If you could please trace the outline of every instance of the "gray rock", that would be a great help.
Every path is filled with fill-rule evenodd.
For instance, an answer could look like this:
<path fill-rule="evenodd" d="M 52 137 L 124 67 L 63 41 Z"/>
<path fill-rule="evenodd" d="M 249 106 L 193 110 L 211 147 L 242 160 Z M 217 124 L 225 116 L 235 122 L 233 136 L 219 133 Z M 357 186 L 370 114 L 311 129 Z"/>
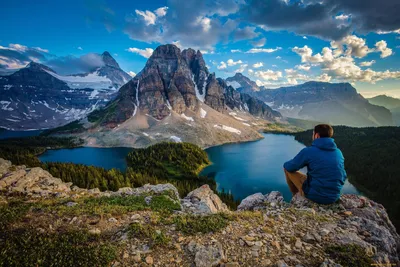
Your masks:
<path fill-rule="evenodd" d="M 220 243 L 215 243 L 215 244 L 211 246 L 205 246 L 198 244 L 197 245 L 195 249 L 195 265 L 198 267 L 208 267 L 217 266 L 226 260 L 224 252 Z"/>
<path fill-rule="evenodd" d="M 229 212 L 228 207 L 220 199 L 210 188 L 208 185 L 204 185 L 199 188 L 189 193 L 181 202 L 183 208 L 185 212 L 199 214 L 209 214 L 221 212 Z"/>

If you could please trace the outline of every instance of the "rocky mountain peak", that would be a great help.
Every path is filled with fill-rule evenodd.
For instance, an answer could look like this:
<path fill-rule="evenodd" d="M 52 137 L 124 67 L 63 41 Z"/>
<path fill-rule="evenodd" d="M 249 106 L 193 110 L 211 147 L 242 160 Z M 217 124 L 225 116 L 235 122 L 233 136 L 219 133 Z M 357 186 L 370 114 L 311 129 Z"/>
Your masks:
<path fill-rule="evenodd" d="M 227 84 L 238 90 L 243 93 L 251 93 L 255 92 L 260 91 L 260 87 L 253 81 L 241 73 L 237 73 L 232 77 L 230 77 L 226 79 Z"/>
<path fill-rule="evenodd" d="M 175 45 L 171 44 L 167 44 L 165 45 L 161 45 L 157 47 L 150 58 L 151 59 L 161 58 L 166 59 L 175 59 L 180 58 L 181 54 L 181 52 L 179 48 Z"/>
<path fill-rule="evenodd" d="M 108 51 L 106 51 L 101 55 L 104 62 L 106 66 L 110 66 L 116 68 L 120 68 L 119 64 L 117 62 L 111 55 Z"/>
<path fill-rule="evenodd" d="M 55 71 L 48 67 L 42 64 L 32 61 L 24 68 L 31 70 L 32 71 L 39 71 L 46 70 L 51 72 L 56 73 Z"/>

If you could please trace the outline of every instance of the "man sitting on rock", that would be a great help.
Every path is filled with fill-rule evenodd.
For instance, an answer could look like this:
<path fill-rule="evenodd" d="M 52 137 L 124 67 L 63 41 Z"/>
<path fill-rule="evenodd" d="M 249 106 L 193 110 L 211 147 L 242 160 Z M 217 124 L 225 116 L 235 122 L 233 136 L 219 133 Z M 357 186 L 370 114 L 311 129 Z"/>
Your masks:
<path fill-rule="evenodd" d="M 284 164 L 284 170 L 289 188 L 293 195 L 299 192 L 303 196 L 311 200 L 320 204 L 330 204 L 336 202 L 340 197 L 340 193 L 347 176 L 344 167 L 344 158 L 341 151 L 337 147 L 333 138 L 333 129 L 330 125 L 324 124 L 315 126 L 312 137 L 313 141 L 312 146 L 302 149 L 299 154 L 289 161 Z M 306 166 L 307 168 L 307 175 L 298 171 Z"/>

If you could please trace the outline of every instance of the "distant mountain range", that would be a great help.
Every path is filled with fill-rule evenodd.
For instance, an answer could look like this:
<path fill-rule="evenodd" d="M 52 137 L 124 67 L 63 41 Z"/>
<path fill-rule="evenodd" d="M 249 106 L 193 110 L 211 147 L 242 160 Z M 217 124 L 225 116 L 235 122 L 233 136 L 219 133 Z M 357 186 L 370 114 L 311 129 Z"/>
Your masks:
<path fill-rule="evenodd" d="M 103 108 L 92 112 L 84 119 L 56 130 L 58 132 L 80 132 L 81 137 L 85 139 L 89 145 L 110 146 L 142 146 L 161 141 L 185 141 L 197 144 L 204 147 L 229 142 L 234 142 L 259 139 L 261 135 L 257 132 L 269 122 L 280 121 L 282 117 L 280 113 L 272 109 L 262 101 L 247 94 L 241 93 L 230 86 L 222 79 L 216 77 L 214 73 L 209 73 L 201 53 L 192 49 L 186 49 L 182 51 L 174 45 L 162 45 L 157 48 L 147 62 L 143 70 L 136 75 L 132 80 L 120 88 L 118 95 Z"/>
<path fill-rule="evenodd" d="M 300 85 L 285 87 L 274 89 L 267 89 L 263 87 L 259 87 L 253 82 L 241 74 L 237 74 L 234 76 L 226 79 L 227 83 L 234 86 L 238 91 L 247 93 L 261 100 L 271 107 L 280 112 L 283 116 L 302 119 L 325 122 L 338 125 L 359 126 L 374 126 L 393 125 L 392 113 L 386 108 L 382 106 L 372 104 L 367 100 L 357 93 L 356 89 L 348 83 L 307 82 Z"/>
<path fill-rule="evenodd" d="M 393 116 L 394 123 L 398 126 L 400 126 L 400 99 L 384 95 L 378 95 L 378 96 L 371 98 L 367 100 L 372 104 L 382 106 L 388 109 L 392 112 Z"/>
<path fill-rule="evenodd" d="M 132 78 L 121 69 L 118 64 L 107 51 L 101 55 L 104 63 L 102 67 L 94 69 L 88 73 L 66 76 L 60 75 L 48 67 L 39 63 L 31 62 L 27 66 L 8 76 L 0 76 L 0 126 L 7 129 L 18 130 L 39 129 L 56 127 L 81 118 L 97 108 L 105 105 L 107 102 L 115 97 L 120 87 Z"/>

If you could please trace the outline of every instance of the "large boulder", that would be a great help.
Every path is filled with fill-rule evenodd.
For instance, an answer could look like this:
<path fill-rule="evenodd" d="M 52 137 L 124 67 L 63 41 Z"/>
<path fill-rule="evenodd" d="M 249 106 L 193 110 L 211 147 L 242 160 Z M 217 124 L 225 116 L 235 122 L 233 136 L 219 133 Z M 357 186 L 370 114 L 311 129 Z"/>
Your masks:
<path fill-rule="evenodd" d="M 191 213 L 200 214 L 209 214 L 221 212 L 228 212 L 229 210 L 227 206 L 221 200 L 210 188 L 208 185 L 204 185 L 199 188 L 191 192 L 181 201 L 184 211 Z"/>
<path fill-rule="evenodd" d="M 1 169 L 7 171 L 0 177 L 0 190 L 6 191 L 10 193 L 18 193 L 30 195 L 37 196 L 60 195 L 65 194 L 70 192 L 72 183 L 64 183 L 61 179 L 53 177 L 50 173 L 46 171 L 41 168 L 26 168 L 23 166 L 18 166 L 14 168 L 16 170 L 10 170 L 11 165 L 6 169 L 5 167 L 9 165 L 5 160 L 0 160 Z"/>
<path fill-rule="evenodd" d="M 261 210 L 266 208 L 267 207 L 272 207 L 279 206 L 284 203 L 284 199 L 281 193 L 277 191 L 273 191 L 268 194 L 264 195 L 260 193 L 257 193 L 249 196 L 242 200 L 239 206 L 238 205 L 238 210 Z"/>

